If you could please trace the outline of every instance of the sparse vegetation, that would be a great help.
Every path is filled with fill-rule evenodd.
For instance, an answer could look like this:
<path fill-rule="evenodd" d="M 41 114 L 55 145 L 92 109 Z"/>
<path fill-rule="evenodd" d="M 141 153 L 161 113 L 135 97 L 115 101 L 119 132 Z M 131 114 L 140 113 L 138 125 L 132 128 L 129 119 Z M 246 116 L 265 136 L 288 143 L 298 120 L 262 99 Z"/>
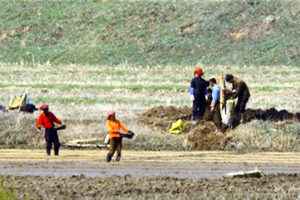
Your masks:
<path fill-rule="evenodd" d="M 68 129 L 60 133 L 62 142 L 75 139 L 83 139 L 88 137 L 97 138 L 101 141 L 106 131 L 104 125 L 106 111 L 113 109 L 117 111 L 119 116 L 138 136 L 135 142 L 128 141 L 129 148 L 137 148 L 152 150 L 161 150 L 165 149 L 182 150 L 187 148 L 181 145 L 184 143 L 183 138 L 171 135 L 161 135 L 160 130 L 154 130 L 137 123 L 137 114 L 150 107 L 171 105 L 176 106 L 192 106 L 187 91 L 193 68 L 192 66 L 154 66 L 150 67 L 123 65 L 113 67 L 108 70 L 107 66 L 69 65 L 23 65 L 1 64 L 0 68 L 1 72 L 0 77 L 1 93 L 0 102 L 7 104 L 11 96 L 27 91 L 36 104 L 44 102 L 49 103 L 52 110 L 67 123 Z M 299 112 L 299 94 L 294 90 L 300 86 L 299 77 L 300 71 L 299 67 L 283 66 L 274 67 L 270 66 L 251 66 L 244 68 L 237 66 L 204 66 L 205 72 L 205 78 L 218 77 L 224 71 L 232 73 L 244 79 L 249 85 L 252 95 L 248 107 L 265 109 L 273 107 L 280 109 L 286 109 L 291 112 Z M 272 145 L 267 148 L 263 147 L 259 148 L 260 143 L 243 145 L 242 151 L 261 150 L 298 151 L 297 145 L 299 142 L 298 129 L 275 125 L 271 122 L 255 122 L 242 126 L 234 131 L 234 139 L 248 142 L 253 141 L 245 139 L 255 134 L 261 142 L 278 136 L 279 131 L 285 137 L 293 139 L 288 147 Z M 16 113 L 10 115 L 0 113 L 0 117 L 9 117 L 0 124 L 1 131 L 1 143 L 13 146 L 17 145 L 26 146 L 26 138 L 31 138 L 32 133 L 26 136 L 25 131 L 33 131 L 34 116 L 30 115 L 24 117 L 30 120 L 20 126 L 19 119 L 25 116 Z M 43 143 L 43 138 L 40 134 L 40 139 L 35 141 L 36 147 L 41 147 Z M 275 129 L 271 132 L 273 136 L 263 133 Z M 42 75 L 46 70 L 47 76 Z M 28 144 L 32 144 L 31 139 Z M 152 143 L 147 144 L 150 140 Z"/>
<path fill-rule="evenodd" d="M 43 137 L 42 138 L 41 133 L 39 133 L 35 130 L 34 125 L 34 117 L 29 114 L 25 114 L 14 112 L 10 112 L 12 113 L 0 113 L 0 122 L 1 120 L 0 129 L 0 146 L 5 147 L 36 147 L 40 146 L 41 141 Z"/>
<path fill-rule="evenodd" d="M 232 143 L 227 145 L 228 150 L 231 149 L 235 149 L 242 152 L 265 151 L 278 151 L 282 152 L 287 151 L 299 151 L 300 139 L 300 123 L 290 122 L 281 122 L 275 123 L 256 121 L 254 121 L 249 124 L 244 125 L 239 127 L 230 133 L 233 138 Z"/>

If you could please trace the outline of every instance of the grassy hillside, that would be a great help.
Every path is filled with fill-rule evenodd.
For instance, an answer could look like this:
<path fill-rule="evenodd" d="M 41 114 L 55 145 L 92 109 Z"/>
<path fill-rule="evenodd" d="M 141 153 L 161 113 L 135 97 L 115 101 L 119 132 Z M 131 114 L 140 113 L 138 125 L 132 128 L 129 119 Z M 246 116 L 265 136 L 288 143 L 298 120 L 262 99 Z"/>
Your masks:
<path fill-rule="evenodd" d="M 12 63 L 26 62 L 43 63 L 47 62 L 65 64 L 69 63 L 86 64 L 107 64 L 112 65 L 121 63 L 154 65 L 159 64 L 193 64 L 199 62 L 206 64 L 265 65 L 300 65 L 300 43 L 299 39 L 300 29 L 300 1 L 278 0 L 187 1 L 111 1 L 97 0 L 75 1 L 15 1 L 5 0 L 0 2 L 0 61 Z"/>

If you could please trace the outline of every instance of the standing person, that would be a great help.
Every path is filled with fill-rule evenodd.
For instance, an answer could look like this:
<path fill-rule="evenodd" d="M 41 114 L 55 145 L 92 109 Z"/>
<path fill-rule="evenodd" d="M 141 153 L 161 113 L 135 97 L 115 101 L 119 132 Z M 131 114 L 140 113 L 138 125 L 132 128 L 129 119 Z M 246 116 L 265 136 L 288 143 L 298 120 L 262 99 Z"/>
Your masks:
<path fill-rule="evenodd" d="M 193 92 L 193 103 L 192 120 L 198 120 L 202 119 L 203 116 L 205 111 L 206 105 L 206 100 L 205 96 L 207 88 L 209 84 L 207 81 L 202 78 L 202 77 L 204 73 L 202 68 L 198 66 L 196 66 L 194 72 L 194 78 L 192 79 L 190 87 Z"/>
<path fill-rule="evenodd" d="M 53 113 L 49 111 L 49 107 L 47 104 L 43 104 L 38 108 L 42 111 L 36 120 L 36 127 L 39 129 L 43 128 L 45 129 L 44 134 L 45 134 L 46 148 L 47 155 L 50 156 L 51 154 L 52 142 L 54 145 L 54 152 L 57 157 L 59 154 L 60 143 L 59 140 L 58 136 L 57 131 L 54 124 L 62 124 L 61 120 L 56 117 Z"/>
<path fill-rule="evenodd" d="M 126 126 L 116 118 L 116 113 L 114 112 L 109 112 L 107 116 L 106 127 L 108 131 L 109 135 L 110 147 L 110 149 L 106 157 L 106 161 L 109 163 L 114 155 L 115 151 L 117 151 L 117 154 L 116 161 L 120 161 L 121 157 L 122 143 L 122 135 L 123 133 L 128 134 L 128 130 Z"/>
<path fill-rule="evenodd" d="M 217 84 L 217 82 L 215 78 L 211 78 L 210 80 L 209 78 L 209 85 L 212 91 L 212 100 L 210 106 L 210 110 L 213 111 L 214 111 L 219 103 L 220 99 L 220 88 Z"/>
<path fill-rule="evenodd" d="M 231 74 L 226 74 L 225 77 L 225 81 L 232 84 L 232 90 L 230 91 L 226 91 L 226 96 L 228 97 L 237 98 L 237 103 L 235 107 L 235 113 L 237 116 L 238 120 L 242 119 L 243 121 L 243 115 L 245 111 L 246 107 L 246 105 L 250 97 L 250 92 L 248 87 L 246 83 L 242 80 L 236 77 L 235 77 Z"/>
<path fill-rule="evenodd" d="M 213 120 L 216 126 L 220 129 L 222 128 L 222 120 L 220 110 L 220 87 L 217 83 L 216 79 L 215 78 L 211 78 L 210 80 L 209 78 L 209 85 L 212 91 L 212 99 L 210 105 L 210 111 L 211 111 L 213 116 Z"/>

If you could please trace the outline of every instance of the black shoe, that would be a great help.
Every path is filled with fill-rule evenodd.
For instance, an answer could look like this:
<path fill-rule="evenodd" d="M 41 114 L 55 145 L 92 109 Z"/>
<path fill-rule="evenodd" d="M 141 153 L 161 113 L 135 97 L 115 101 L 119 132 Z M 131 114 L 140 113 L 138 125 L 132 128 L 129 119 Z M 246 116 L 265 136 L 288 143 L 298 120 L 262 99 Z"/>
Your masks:
<path fill-rule="evenodd" d="M 106 161 L 109 162 L 111 161 L 112 157 L 113 156 L 107 155 L 106 157 Z"/>
<path fill-rule="evenodd" d="M 116 159 L 117 163 L 118 162 L 121 160 L 121 156 L 117 156 Z"/>

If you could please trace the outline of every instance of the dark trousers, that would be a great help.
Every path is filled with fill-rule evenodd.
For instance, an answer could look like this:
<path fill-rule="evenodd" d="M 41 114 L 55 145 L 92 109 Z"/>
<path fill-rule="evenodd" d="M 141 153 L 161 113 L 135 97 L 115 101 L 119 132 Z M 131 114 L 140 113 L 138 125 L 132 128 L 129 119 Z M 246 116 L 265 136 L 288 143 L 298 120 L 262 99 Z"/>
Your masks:
<path fill-rule="evenodd" d="M 215 106 L 215 108 L 213 112 L 212 113 L 212 119 L 214 123 L 217 127 L 217 128 L 222 129 L 222 119 L 220 109 L 220 105 L 218 102 Z"/>
<path fill-rule="evenodd" d="M 249 97 L 248 95 L 243 95 L 238 97 L 237 104 L 235 108 L 235 111 L 237 114 L 241 114 L 245 112 L 247 101 L 248 103 Z"/>
<path fill-rule="evenodd" d="M 51 155 L 51 152 L 52 144 L 54 144 L 54 151 L 55 155 L 59 155 L 59 152 L 60 144 L 57 132 L 57 130 L 53 128 L 48 128 L 50 129 L 45 129 L 45 133 L 46 149 L 47 155 Z"/>
<path fill-rule="evenodd" d="M 249 99 L 249 96 L 247 95 L 242 95 L 238 97 L 237 103 L 235 107 L 234 114 L 234 115 L 231 120 L 230 118 L 229 127 L 231 128 L 235 128 L 243 119 L 243 113 L 244 113 L 246 109 L 246 105 Z"/>
<path fill-rule="evenodd" d="M 205 97 L 203 98 L 195 98 L 193 102 L 193 106 L 192 117 L 193 120 L 197 120 L 202 119 L 203 115 L 204 115 L 206 106 L 206 102 Z"/>
<path fill-rule="evenodd" d="M 114 138 L 111 138 L 110 141 L 110 149 L 108 153 L 106 158 L 107 162 L 110 162 L 112 158 L 113 157 L 115 152 L 117 151 L 117 154 L 116 161 L 120 161 L 121 157 L 122 143 L 122 137 L 118 137 Z"/>

